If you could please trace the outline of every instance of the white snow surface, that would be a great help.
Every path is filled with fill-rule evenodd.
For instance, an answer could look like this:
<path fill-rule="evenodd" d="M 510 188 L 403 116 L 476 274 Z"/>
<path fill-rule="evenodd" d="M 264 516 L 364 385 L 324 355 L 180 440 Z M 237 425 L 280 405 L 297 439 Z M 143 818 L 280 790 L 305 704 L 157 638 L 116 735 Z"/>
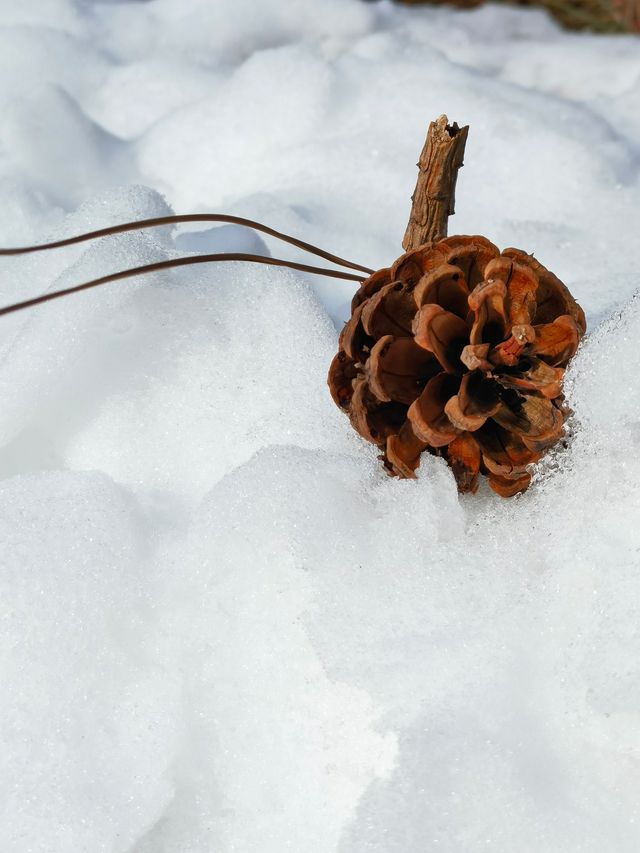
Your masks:
<path fill-rule="evenodd" d="M 0 849 L 5 853 L 425 853 L 595 853 L 640 850 L 640 434 L 638 225 L 640 212 L 640 43 L 637 38 L 565 34 L 541 12 L 486 6 L 470 12 L 343 0 L 160 0 L 123 3 L 82 0 L 0 0 L 0 243 L 11 245 L 54 239 L 129 219 L 196 211 L 250 216 L 374 268 L 390 264 L 399 250 L 427 122 L 441 113 L 472 127 L 450 230 L 525 248 L 565 280 L 586 311 L 591 329 L 572 366 L 566 388 L 574 414 L 567 446 L 540 465 L 530 491 L 508 502 L 487 491 L 461 499 L 442 460 L 426 459 L 415 482 L 393 481 L 382 474 L 373 448 L 356 437 L 326 392 L 326 372 L 355 285 L 278 269 L 232 264 L 188 268 L 110 285 L 0 319 L 0 614 Z M 191 252 L 258 251 L 309 261 L 300 251 L 230 227 L 151 230 L 1 262 L 2 305 L 120 269 Z"/>

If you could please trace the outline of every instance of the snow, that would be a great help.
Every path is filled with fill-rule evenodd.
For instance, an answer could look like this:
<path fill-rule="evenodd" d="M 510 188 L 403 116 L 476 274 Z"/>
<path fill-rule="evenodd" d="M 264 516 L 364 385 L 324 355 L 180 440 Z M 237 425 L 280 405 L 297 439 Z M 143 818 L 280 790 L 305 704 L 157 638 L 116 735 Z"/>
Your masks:
<path fill-rule="evenodd" d="M 470 12 L 343 0 L 158 0 L 98 3 L 87 0 L 0 2 L 0 242 L 9 245 L 59 238 L 120 221 L 198 210 L 248 216 L 374 268 L 398 256 L 426 124 L 443 112 L 471 129 L 451 233 L 484 233 L 500 246 L 522 246 L 564 279 L 587 312 L 590 329 L 566 380 L 573 416 L 568 444 L 542 463 L 527 494 L 506 502 L 487 491 L 461 499 L 442 460 L 427 459 L 416 482 L 395 482 L 381 474 L 374 449 L 358 439 L 330 400 L 324 381 L 354 285 L 279 269 L 239 265 L 198 266 L 116 283 L 2 319 L 0 326 L 0 614 L 1 710 L 0 849 L 17 853 L 283 853 L 356 853 L 637 851 L 640 844 L 640 492 L 639 273 L 636 248 L 640 193 L 639 52 L 637 38 L 564 34 L 541 12 L 488 5 Z M 232 226 L 156 229 L 1 262 L 2 304 L 121 269 L 192 252 L 255 251 L 309 261 L 299 250 Z"/>

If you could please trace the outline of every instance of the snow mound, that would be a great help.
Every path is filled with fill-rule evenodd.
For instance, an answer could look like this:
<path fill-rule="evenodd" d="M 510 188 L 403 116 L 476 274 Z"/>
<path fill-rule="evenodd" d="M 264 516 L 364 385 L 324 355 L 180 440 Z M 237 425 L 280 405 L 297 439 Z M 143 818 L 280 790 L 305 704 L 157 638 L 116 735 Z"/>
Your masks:
<path fill-rule="evenodd" d="M 5 696 L 2 731 L 3 751 L 1 845 L 6 850 L 61 851 L 98 849 L 107 838 L 112 850 L 127 851 L 150 823 L 154 822 L 174 796 L 168 770 L 182 737 L 179 684 L 164 673 L 148 643 L 149 610 L 147 552 L 140 534 L 140 514 L 131 496 L 103 475 L 58 471 L 4 480 L 0 491 L 1 517 L 2 667 Z"/>

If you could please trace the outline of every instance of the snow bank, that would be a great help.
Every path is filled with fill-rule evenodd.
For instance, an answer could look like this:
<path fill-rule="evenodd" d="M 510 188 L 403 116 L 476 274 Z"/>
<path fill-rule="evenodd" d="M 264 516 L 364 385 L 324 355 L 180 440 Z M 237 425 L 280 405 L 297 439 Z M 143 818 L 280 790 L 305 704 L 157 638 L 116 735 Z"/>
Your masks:
<path fill-rule="evenodd" d="M 14 851 L 144 853 L 274 852 L 353 853 L 635 851 L 640 841 L 636 812 L 640 784 L 639 561 L 640 400 L 636 351 L 640 328 L 636 242 L 640 127 L 633 116 L 640 65 L 636 39 L 564 35 L 542 13 L 487 6 L 472 12 L 398 9 L 389 3 L 201 0 L 106 3 L 59 0 L 1 8 L 0 230 L 4 244 L 58 237 L 120 221 L 199 209 L 251 216 L 373 267 L 389 263 L 398 252 L 427 121 L 441 112 L 472 126 L 452 230 L 527 248 L 564 278 L 587 311 L 591 330 L 567 377 L 573 416 L 566 446 L 541 464 L 530 492 L 506 503 L 487 491 L 460 499 L 444 463 L 427 459 L 416 482 L 391 482 L 328 398 L 324 379 L 353 287 L 273 268 L 202 266 L 120 282 L 4 319 L 0 326 L 0 549 L 3 774 L 0 849 Z M 192 252 L 255 251 L 300 259 L 300 252 L 234 226 L 160 229 L 2 262 L 2 303 L 120 269 Z"/>
<path fill-rule="evenodd" d="M 183 734 L 179 682 L 165 673 L 147 643 L 149 573 L 136 502 L 103 474 L 57 471 L 6 479 L 0 491 L 2 535 L 1 584 L 2 593 L 3 753 L 1 843 L 5 850 L 53 851 L 114 849 L 127 851 L 172 801 L 172 787 L 167 771 Z"/>

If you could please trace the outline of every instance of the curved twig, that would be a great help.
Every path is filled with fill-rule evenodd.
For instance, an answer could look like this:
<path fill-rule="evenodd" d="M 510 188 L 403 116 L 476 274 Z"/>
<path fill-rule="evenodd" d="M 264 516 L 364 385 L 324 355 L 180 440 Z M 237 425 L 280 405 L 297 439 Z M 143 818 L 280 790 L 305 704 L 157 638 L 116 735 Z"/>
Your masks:
<path fill-rule="evenodd" d="M 239 225 L 257 230 L 323 258 L 335 264 L 370 274 L 373 270 L 330 253 L 320 248 L 250 219 L 222 214 L 186 214 L 159 217 L 124 223 L 43 244 L 11 248 L 0 248 L 0 256 L 13 256 L 62 247 L 102 237 L 135 230 L 166 225 L 193 222 L 222 222 Z"/>
<path fill-rule="evenodd" d="M 358 282 L 363 282 L 362 277 L 337 270 L 326 269 L 295 262 L 257 255 L 238 253 L 221 253 L 169 259 L 103 276 L 84 283 L 29 299 L 0 308 L 0 317 L 12 313 L 107 283 L 148 273 L 183 266 L 219 262 L 235 262 L 240 261 L 285 267 L 309 273 Z"/>

